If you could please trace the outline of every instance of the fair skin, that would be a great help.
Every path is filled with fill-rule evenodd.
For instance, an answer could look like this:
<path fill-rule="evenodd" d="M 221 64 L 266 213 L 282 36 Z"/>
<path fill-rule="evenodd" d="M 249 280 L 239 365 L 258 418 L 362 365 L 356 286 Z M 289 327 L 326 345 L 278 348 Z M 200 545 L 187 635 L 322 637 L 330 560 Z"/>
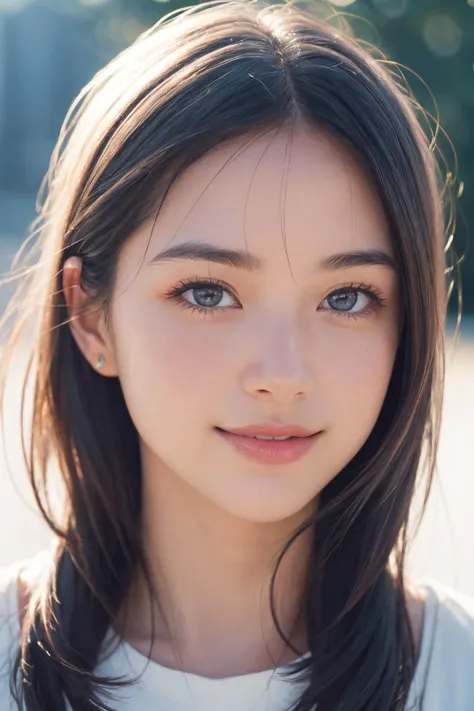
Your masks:
<path fill-rule="evenodd" d="M 350 154 L 328 135 L 299 128 L 295 132 L 291 151 L 284 217 L 287 254 L 282 234 L 280 193 L 288 136 L 286 131 L 257 139 L 226 166 L 222 167 L 244 140 L 223 144 L 187 169 L 172 188 L 150 236 L 153 219 L 130 236 L 119 256 L 108 325 L 101 311 L 76 316 L 87 297 L 80 285 L 81 260 L 72 257 L 64 267 L 64 290 L 72 318 L 71 329 L 81 351 L 94 368 L 100 355 L 104 357 L 103 377 L 118 377 L 140 439 L 143 487 L 142 540 L 161 605 L 155 607 L 155 639 L 150 658 L 169 666 L 212 677 L 249 673 L 290 661 L 298 656 L 284 645 L 271 620 L 267 590 L 274 558 L 296 527 L 317 511 L 319 493 L 355 455 L 370 434 L 384 400 L 396 353 L 399 329 L 397 273 L 390 265 L 393 252 L 384 215 L 367 176 Z M 249 459 L 221 437 L 215 427 L 230 429 L 258 423 L 297 424 L 320 433 L 311 448 L 296 462 L 265 465 Z M 311 528 L 287 551 L 277 578 L 276 607 L 279 623 L 302 655 L 307 649 L 304 628 L 297 614 L 312 541 Z M 138 573 L 117 628 L 140 651 L 148 654 L 152 628 L 145 583 Z M 249 252 L 260 261 L 252 270 L 199 258 L 152 260 L 167 248 L 200 241 L 216 248 Z M 327 263 L 330 256 L 370 252 L 370 263 Z M 194 280 L 219 280 L 204 288 L 190 287 L 178 302 L 169 292 Z M 422 609 L 413 594 L 410 608 L 415 635 L 421 633 Z"/>

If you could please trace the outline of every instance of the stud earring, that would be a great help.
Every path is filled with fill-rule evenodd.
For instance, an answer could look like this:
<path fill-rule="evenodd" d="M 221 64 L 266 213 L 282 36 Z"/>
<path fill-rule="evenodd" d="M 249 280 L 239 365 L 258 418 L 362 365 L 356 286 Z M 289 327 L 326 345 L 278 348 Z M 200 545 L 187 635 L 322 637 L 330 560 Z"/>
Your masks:
<path fill-rule="evenodd" d="M 96 362 L 96 368 L 99 370 L 103 368 L 105 364 L 105 359 L 103 355 L 101 354 L 98 358 Z"/>

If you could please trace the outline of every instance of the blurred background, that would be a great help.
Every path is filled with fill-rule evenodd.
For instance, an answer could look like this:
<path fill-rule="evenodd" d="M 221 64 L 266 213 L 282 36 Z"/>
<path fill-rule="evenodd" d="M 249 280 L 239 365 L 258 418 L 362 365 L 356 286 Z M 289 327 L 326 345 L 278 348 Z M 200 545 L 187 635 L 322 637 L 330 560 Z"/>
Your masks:
<path fill-rule="evenodd" d="M 459 292 L 455 288 L 450 304 L 446 394 L 438 468 L 428 509 L 409 555 L 409 571 L 419 578 L 435 578 L 474 595 L 474 257 L 468 248 L 470 228 L 474 221 L 474 0 L 337 0 L 321 3 L 311 0 L 307 8 L 327 17 L 335 10 L 349 21 L 354 35 L 380 48 L 392 60 L 400 64 L 405 77 L 426 112 L 423 125 L 427 131 L 435 131 L 437 118 L 447 135 L 440 132 L 437 140 L 443 173 L 456 200 L 456 222 L 451 225 L 462 279 L 463 313 L 459 343 L 452 341 Z M 63 120 L 72 100 L 95 72 L 161 17 L 190 2 L 145 0 L 0 0 L 0 273 L 5 274 L 35 215 L 35 199 Z M 20 354 L 9 384 L 7 433 L 0 447 L 0 567 L 46 547 L 51 537 L 36 511 L 21 461 L 18 422 L 19 391 L 23 366 Z M 0 289 L 0 311 L 4 306 L 12 290 L 7 286 Z M 305 0 L 293 2 L 304 9 Z"/>

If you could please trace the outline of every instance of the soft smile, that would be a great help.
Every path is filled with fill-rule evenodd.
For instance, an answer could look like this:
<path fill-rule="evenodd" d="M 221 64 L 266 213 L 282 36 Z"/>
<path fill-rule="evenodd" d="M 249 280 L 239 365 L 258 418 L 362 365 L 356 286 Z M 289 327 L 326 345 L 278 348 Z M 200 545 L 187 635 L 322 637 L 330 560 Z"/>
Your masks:
<path fill-rule="evenodd" d="M 262 464 L 284 464 L 293 462 L 301 458 L 311 447 L 315 441 L 322 432 L 313 432 L 297 426 L 274 427 L 270 426 L 257 426 L 234 429 L 230 431 L 216 427 L 216 431 L 242 454 Z"/>

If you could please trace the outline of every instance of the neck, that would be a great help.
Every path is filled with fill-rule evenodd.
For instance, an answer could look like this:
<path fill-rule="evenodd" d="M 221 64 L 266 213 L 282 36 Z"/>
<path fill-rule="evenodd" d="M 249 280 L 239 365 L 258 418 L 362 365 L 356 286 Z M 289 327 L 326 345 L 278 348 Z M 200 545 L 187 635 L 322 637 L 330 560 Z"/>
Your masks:
<path fill-rule="evenodd" d="M 204 497 L 176 475 L 160 466 L 159 471 L 145 471 L 143 478 L 142 541 L 156 597 L 151 607 L 143 572 L 137 570 L 127 602 L 126 627 L 122 629 L 122 635 L 140 649 L 149 650 L 154 619 L 155 640 L 153 644 L 151 658 L 168 666 L 180 666 L 187 671 L 208 676 L 229 676 L 259 671 L 289 662 L 307 651 L 307 642 L 301 613 L 306 574 L 313 541 L 312 526 L 299 536 L 284 555 L 275 580 L 274 597 L 276 617 L 282 631 L 296 649 L 296 653 L 282 640 L 272 619 L 270 601 L 270 581 L 278 555 L 295 530 L 312 512 L 307 510 L 290 519 L 268 523 L 256 523 L 233 517 Z"/>

